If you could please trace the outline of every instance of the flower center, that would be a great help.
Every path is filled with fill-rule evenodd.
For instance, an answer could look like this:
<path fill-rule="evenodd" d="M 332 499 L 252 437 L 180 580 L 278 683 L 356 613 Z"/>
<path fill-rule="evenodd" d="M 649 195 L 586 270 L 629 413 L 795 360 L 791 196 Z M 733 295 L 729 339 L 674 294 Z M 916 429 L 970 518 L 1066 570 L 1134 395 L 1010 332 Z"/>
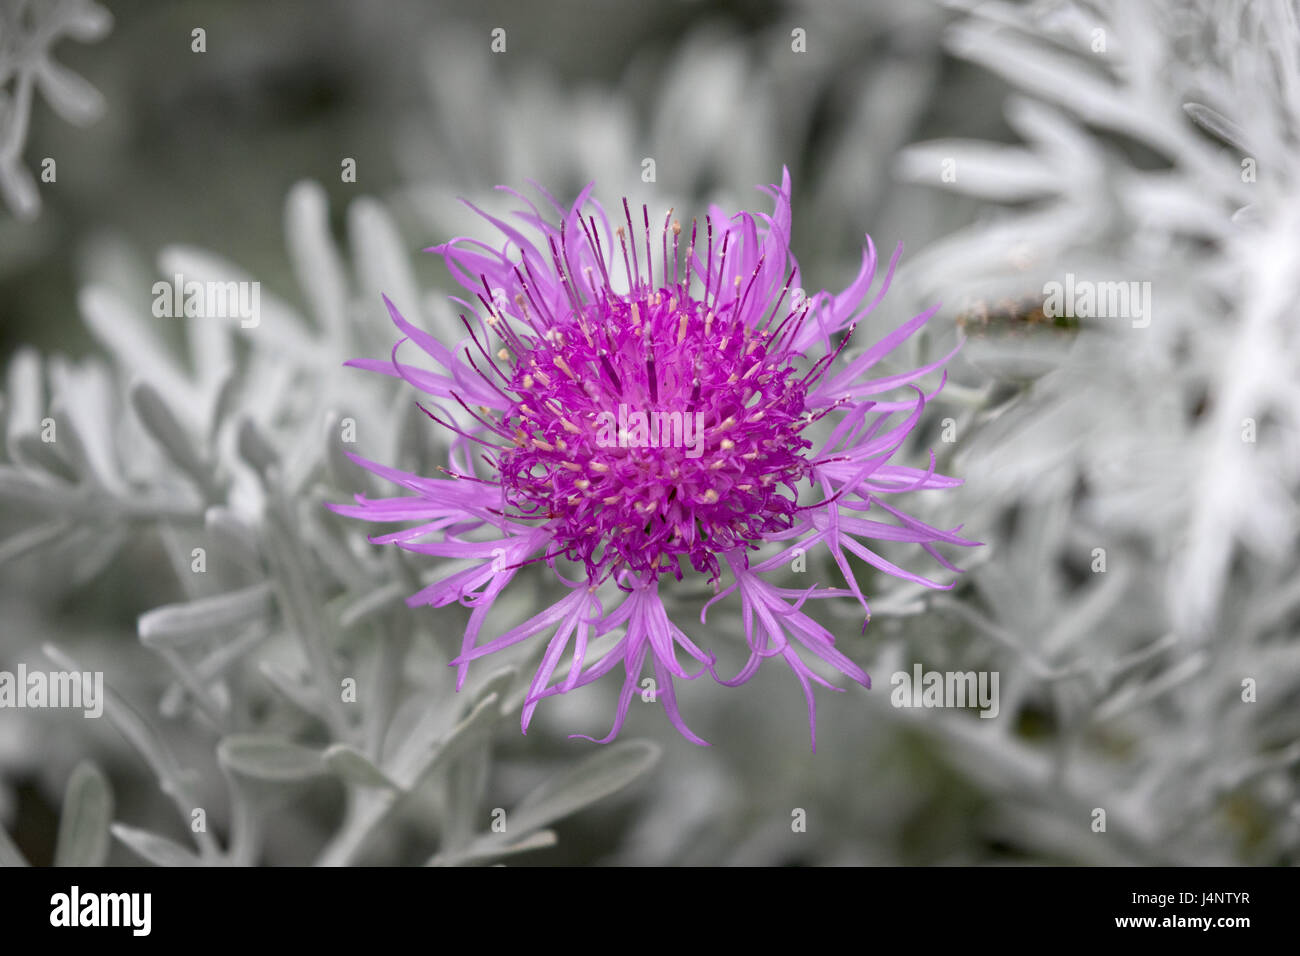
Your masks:
<path fill-rule="evenodd" d="M 593 288 L 594 301 L 580 302 L 539 337 L 519 342 L 508 387 L 517 398 L 504 419 L 516 442 L 498 461 L 507 501 L 523 515 L 550 520 L 558 552 L 585 563 L 592 576 L 624 567 L 643 572 L 681 574 L 679 555 L 716 580 L 720 570 L 716 556 L 793 525 L 797 481 L 808 473 L 805 407 L 806 382 L 798 380 L 791 351 L 778 345 L 781 335 L 750 321 L 735 298 L 717 310 L 689 295 L 685 282 L 652 289 L 645 284 L 626 296 Z"/>

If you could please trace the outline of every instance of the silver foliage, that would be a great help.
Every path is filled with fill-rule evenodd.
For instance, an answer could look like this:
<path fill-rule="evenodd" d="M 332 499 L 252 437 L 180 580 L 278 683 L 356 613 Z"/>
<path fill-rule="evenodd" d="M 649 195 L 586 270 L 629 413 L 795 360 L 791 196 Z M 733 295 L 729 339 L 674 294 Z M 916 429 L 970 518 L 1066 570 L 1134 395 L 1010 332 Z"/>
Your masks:
<path fill-rule="evenodd" d="M 109 32 L 113 20 L 107 9 L 92 0 L 61 0 L 52 3 L 35 0 L 6 0 L 0 4 L 0 194 L 15 216 L 27 220 L 40 213 L 40 193 L 22 155 L 28 134 L 36 92 L 66 121 L 80 126 L 96 120 L 104 110 L 103 100 L 98 91 L 80 76 L 59 64 L 51 57 L 51 48 L 65 36 L 84 42 L 96 42 Z"/>

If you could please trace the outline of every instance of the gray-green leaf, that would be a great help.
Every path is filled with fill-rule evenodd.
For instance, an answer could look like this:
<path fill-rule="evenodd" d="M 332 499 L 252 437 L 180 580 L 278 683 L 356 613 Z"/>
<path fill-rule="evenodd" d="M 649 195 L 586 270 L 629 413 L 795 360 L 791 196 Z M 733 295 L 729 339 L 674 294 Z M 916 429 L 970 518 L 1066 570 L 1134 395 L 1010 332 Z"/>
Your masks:
<path fill-rule="evenodd" d="M 399 790 L 399 785 L 389 777 L 377 766 L 359 751 L 347 744 L 335 744 L 324 751 L 323 758 L 326 765 L 343 780 L 363 786 Z"/>
<path fill-rule="evenodd" d="M 104 864 L 109 849 L 109 827 L 113 811 L 113 799 L 108 781 L 96 765 L 84 760 L 73 771 L 65 793 L 54 860 L 55 866 L 100 866 Z"/>
<path fill-rule="evenodd" d="M 661 756 L 661 747 L 648 741 L 632 741 L 610 746 L 552 777 L 523 799 L 510 816 L 510 830 L 516 834 L 536 830 L 623 789 L 651 769 Z"/>
<path fill-rule="evenodd" d="M 197 855 L 174 841 L 153 832 L 121 824 L 113 824 L 111 828 L 112 834 L 139 856 L 157 866 L 200 866 L 203 862 Z"/>
<path fill-rule="evenodd" d="M 181 646 L 215 633 L 229 631 L 268 617 L 273 609 L 273 595 L 269 584 L 261 583 L 243 589 L 190 602 L 164 606 L 145 613 L 139 619 L 138 630 L 141 641 L 149 647 Z"/>
<path fill-rule="evenodd" d="M 320 751 L 271 736 L 251 735 L 230 735 L 221 741 L 217 749 L 219 758 L 224 766 L 247 776 L 268 781 L 287 782 L 304 780 L 324 774 L 328 770 Z"/>

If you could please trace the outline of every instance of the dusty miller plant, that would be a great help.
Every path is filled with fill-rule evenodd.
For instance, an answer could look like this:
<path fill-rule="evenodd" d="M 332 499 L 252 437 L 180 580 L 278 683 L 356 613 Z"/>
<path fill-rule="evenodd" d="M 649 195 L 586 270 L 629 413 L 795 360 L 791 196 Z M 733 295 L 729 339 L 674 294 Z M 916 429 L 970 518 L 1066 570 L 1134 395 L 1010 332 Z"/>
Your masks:
<path fill-rule="evenodd" d="M 27 220 L 40 213 L 40 193 L 23 157 L 37 92 L 64 120 L 81 126 L 94 120 L 103 112 L 103 98 L 87 81 L 53 59 L 52 47 L 65 36 L 88 43 L 102 38 L 111 29 L 112 17 L 106 9 L 91 0 L 62 0 L 56 3 L 43 3 L 32 0 L 7 0 L 0 4 L 0 194 L 15 216 Z"/>
<path fill-rule="evenodd" d="M 1291 304 L 1298 273 L 1296 124 L 1300 119 L 1300 29 L 1293 3 L 1114 3 L 976 4 L 950 28 L 948 48 L 1009 82 L 1006 117 L 1019 142 L 936 141 L 916 145 L 899 156 L 899 172 L 914 181 L 937 183 L 945 159 L 956 165 L 947 187 L 994 202 L 984 219 L 932 246 L 910 276 L 921 288 L 944 288 L 949 301 L 1038 295 L 1072 272 L 1082 279 L 1151 283 L 1151 309 L 1145 320 L 1081 319 L 1074 335 L 1023 327 L 970 340 L 966 354 L 983 378 L 981 398 L 958 419 L 957 456 L 987 527 L 1001 528 L 1001 546 L 972 577 L 973 595 L 943 605 L 1017 663 L 1019 708 L 1041 727 L 1032 740 L 1012 722 L 952 724 L 954 754 L 983 785 L 1003 795 L 1001 831 L 1014 843 L 1074 859 L 1114 862 L 1295 863 L 1299 835 L 1296 798 L 1300 681 L 1297 494 L 1300 490 L 1300 351 Z M 1108 812 L 1106 836 L 1083 824 L 1099 807 Z"/>

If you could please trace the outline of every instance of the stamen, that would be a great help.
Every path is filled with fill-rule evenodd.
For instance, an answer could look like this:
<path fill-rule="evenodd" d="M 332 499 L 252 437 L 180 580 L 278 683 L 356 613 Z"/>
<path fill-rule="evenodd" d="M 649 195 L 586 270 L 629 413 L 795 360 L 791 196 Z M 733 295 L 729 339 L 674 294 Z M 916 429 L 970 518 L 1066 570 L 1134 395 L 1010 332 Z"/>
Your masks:
<path fill-rule="evenodd" d="M 630 291 L 634 293 L 641 287 L 641 277 L 635 241 L 634 240 L 631 244 L 632 263 L 635 280 L 630 282 Z M 622 200 L 629 234 L 634 232 L 630 215 L 630 209 L 626 197 Z"/>

